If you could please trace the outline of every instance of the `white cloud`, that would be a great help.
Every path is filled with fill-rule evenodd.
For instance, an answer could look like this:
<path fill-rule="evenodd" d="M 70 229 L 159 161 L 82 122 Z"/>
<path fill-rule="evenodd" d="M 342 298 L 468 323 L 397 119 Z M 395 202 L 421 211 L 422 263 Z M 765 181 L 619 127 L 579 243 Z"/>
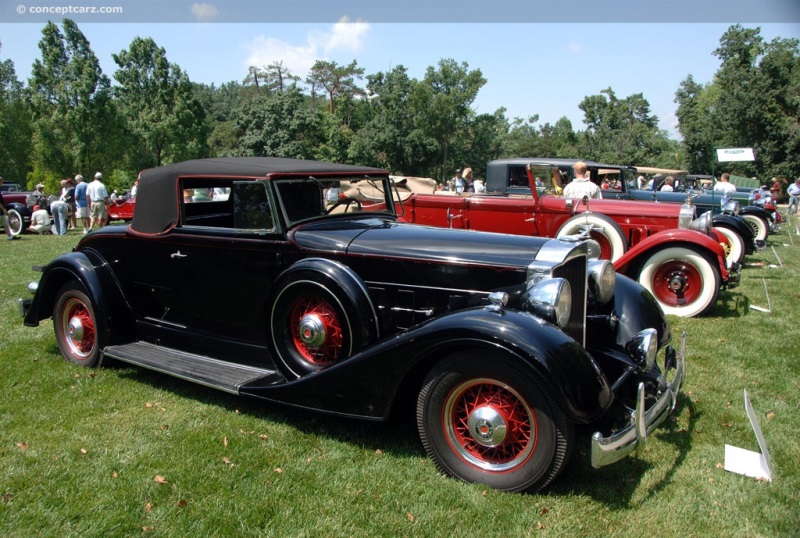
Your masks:
<path fill-rule="evenodd" d="M 196 19 L 200 21 L 209 21 L 218 17 L 220 13 L 217 7 L 209 3 L 193 3 L 191 6 L 191 12 Z"/>
<path fill-rule="evenodd" d="M 335 23 L 329 30 L 312 32 L 305 36 L 305 43 L 295 44 L 261 35 L 252 40 L 247 46 L 248 54 L 243 67 L 246 71 L 250 66 L 263 67 L 278 61 L 294 75 L 305 78 L 313 64 L 318 60 L 324 60 L 339 52 L 355 52 L 361 49 L 364 39 L 371 29 L 370 24 L 359 21 L 352 22 L 346 17 L 342 17 L 339 22 Z"/>
<path fill-rule="evenodd" d="M 333 27 L 332 31 L 328 34 L 324 44 L 324 52 L 335 51 L 341 49 L 349 51 L 356 52 L 360 50 L 363 43 L 363 39 L 370 29 L 370 24 L 358 21 L 352 23 L 347 17 L 343 17 Z"/>
<path fill-rule="evenodd" d="M 566 47 L 568 52 L 573 53 L 578 53 L 582 51 L 584 46 L 579 43 L 568 43 Z"/>

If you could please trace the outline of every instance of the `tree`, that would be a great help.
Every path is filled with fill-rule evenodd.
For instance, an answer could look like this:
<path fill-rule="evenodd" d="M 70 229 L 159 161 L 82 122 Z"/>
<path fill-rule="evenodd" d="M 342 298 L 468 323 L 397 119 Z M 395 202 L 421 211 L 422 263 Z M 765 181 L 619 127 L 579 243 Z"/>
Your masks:
<path fill-rule="evenodd" d="M 127 127 L 140 151 L 132 157 L 132 165 L 138 169 L 204 156 L 208 153 L 207 143 L 208 129 L 205 123 L 205 113 L 194 93 L 193 87 L 186 74 L 176 65 L 169 62 L 164 49 L 160 47 L 150 38 L 135 37 L 128 49 L 112 56 L 119 69 L 113 74 L 119 85 L 114 91 Z"/>
<path fill-rule="evenodd" d="M 312 87 L 312 98 L 316 87 L 323 87 L 329 96 L 329 113 L 334 114 L 334 100 L 341 96 L 352 97 L 363 92 L 355 83 L 355 79 L 362 80 L 365 69 L 358 67 L 355 60 L 346 66 L 341 66 L 333 61 L 317 60 L 311 69 L 307 78 L 307 83 Z"/>
<path fill-rule="evenodd" d="M 399 64 L 391 71 L 367 76 L 366 98 L 365 105 L 368 117 L 363 127 L 356 132 L 349 150 L 348 158 L 353 162 L 384 168 L 401 175 L 426 175 L 430 172 L 429 165 L 436 157 L 438 149 L 436 141 L 428 137 L 421 127 L 425 121 L 425 115 L 419 115 L 412 105 L 412 98 L 419 82 L 409 77 L 405 67 Z"/>
<path fill-rule="evenodd" d="M 276 60 L 261 69 L 252 66 L 249 68 L 248 75 L 245 80 L 245 85 L 248 86 L 252 83 L 256 88 L 265 90 L 270 93 L 280 92 L 284 91 L 301 80 L 299 76 L 293 75 L 289 69 L 283 66 L 283 61 Z"/>
<path fill-rule="evenodd" d="M 32 126 L 30 120 L 30 113 L 23 98 L 23 85 L 17 78 L 14 63 L 10 60 L 5 60 L 0 63 L 0 141 L 0 175 L 8 182 L 25 182 L 26 175 L 29 170 L 29 162 L 32 150 Z M 0 42 L 0 51 L 3 46 Z"/>
<path fill-rule="evenodd" d="M 675 101 L 678 105 L 676 113 L 679 120 L 679 130 L 682 135 L 685 165 L 690 171 L 697 173 L 710 173 L 713 168 L 714 150 L 714 126 L 716 122 L 713 116 L 713 108 L 708 101 L 714 94 L 714 87 L 704 86 L 696 82 L 690 74 L 681 84 L 676 93 Z"/>
<path fill-rule="evenodd" d="M 588 96 L 579 104 L 579 108 L 584 111 L 584 122 L 588 127 L 578 148 L 584 158 L 618 164 L 635 164 L 644 165 L 652 162 L 669 148 L 667 133 L 658 128 L 658 117 L 650 114 L 650 104 L 640 92 L 620 100 L 611 88 L 607 88 L 598 95 Z"/>
<path fill-rule="evenodd" d="M 440 147 L 438 176 L 443 180 L 456 168 L 452 161 L 451 153 L 453 140 L 457 139 L 458 133 L 464 130 L 474 114 L 471 106 L 486 81 L 479 69 L 470 71 L 466 61 L 459 64 L 453 59 L 439 60 L 438 69 L 428 66 L 424 80 L 417 86 L 412 102 L 416 112 L 427 117 L 423 131 L 430 138 L 437 141 Z"/>
<path fill-rule="evenodd" d="M 103 73 L 88 41 L 73 21 L 66 18 L 63 22 L 63 35 L 55 24 L 48 22 L 43 29 L 39 47 L 43 58 L 35 60 L 28 88 L 35 130 L 34 169 L 34 180 L 47 182 L 49 188 L 60 177 L 69 176 L 78 171 L 83 172 L 111 167 L 118 149 L 114 144 L 115 111 L 110 99 L 109 80 Z"/>
<path fill-rule="evenodd" d="M 236 126 L 239 134 L 236 154 L 243 156 L 266 156 L 308 159 L 316 158 L 317 151 L 323 142 L 323 124 L 319 112 L 310 108 L 299 88 L 293 86 L 286 91 L 272 96 L 260 95 L 242 106 L 236 117 Z"/>

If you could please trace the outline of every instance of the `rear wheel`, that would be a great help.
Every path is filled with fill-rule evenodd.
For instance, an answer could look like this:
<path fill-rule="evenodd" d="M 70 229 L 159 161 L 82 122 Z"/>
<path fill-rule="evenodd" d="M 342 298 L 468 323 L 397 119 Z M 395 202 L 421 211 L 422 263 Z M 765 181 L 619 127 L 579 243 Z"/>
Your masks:
<path fill-rule="evenodd" d="M 102 359 L 102 353 L 101 340 L 102 328 L 96 314 L 94 306 L 80 283 L 75 281 L 65 284 L 58 292 L 53 314 L 55 335 L 61 353 L 68 361 L 81 366 L 88 367 L 100 366 Z"/>
<path fill-rule="evenodd" d="M 660 250 L 650 255 L 644 262 L 640 271 L 638 281 L 655 296 L 665 313 L 685 317 L 692 317 L 702 315 L 712 308 L 717 297 L 721 278 L 718 269 L 704 256 L 695 250 L 685 247 L 672 247 Z"/>
<path fill-rule="evenodd" d="M 22 216 L 17 209 L 9 209 L 7 212 L 7 216 L 10 234 L 12 236 L 16 236 L 21 234 L 23 230 L 24 226 L 24 221 Z"/>
<path fill-rule="evenodd" d="M 468 482 L 481 483 L 502 491 L 538 490 L 549 484 L 559 473 L 568 459 L 573 442 L 574 427 L 565 417 L 541 382 L 527 369 L 487 353 L 471 352 L 456 354 L 445 360 L 429 373 L 418 396 L 417 421 L 420 436 L 426 451 L 443 473 Z"/>

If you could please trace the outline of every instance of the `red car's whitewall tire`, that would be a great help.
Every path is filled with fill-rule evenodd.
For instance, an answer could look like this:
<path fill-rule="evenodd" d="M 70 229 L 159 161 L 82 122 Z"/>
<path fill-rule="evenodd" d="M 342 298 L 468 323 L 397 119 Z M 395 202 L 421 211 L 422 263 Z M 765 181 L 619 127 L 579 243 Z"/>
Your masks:
<path fill-rule="evenodd" d="M 718 295 L 721 277 L 718 270 L 711 261 L 694 249 L 687 247 L 671 247 L 659 250 L 651 254 L 643 263 L 638 278 L 639 283 L 652 293 L 666 314 L 687 317 L 699 316 L 709 311 L 713 306 Z"/>

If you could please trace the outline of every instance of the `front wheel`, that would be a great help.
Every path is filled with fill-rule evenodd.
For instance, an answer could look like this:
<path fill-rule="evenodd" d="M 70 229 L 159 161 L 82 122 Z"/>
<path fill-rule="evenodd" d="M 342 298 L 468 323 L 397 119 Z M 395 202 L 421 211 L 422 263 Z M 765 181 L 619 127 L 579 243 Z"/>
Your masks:
<path fill-rule="evenodd" d="M 567 461 L 573 444 L 574 426 L 567 420 L 543 384 L 527 369 L 487 353 L 471 352 L 456 354 L 443 361 L 429 373 L 418 396 L 417 421 L 420 437 L 427 453 L 444 474 L 472 483 L 481 483 L 501 491 L 539 490 L 548 485 L 559 473 Z"/>
<path fill-rule="evenodd" d="M 742 216 L 749 226 L 753 229 L 754 235 L 756 240 L 765 241 L 767 238 L 769 229 L 767 223 L 761 218 L 757 216 L 747 214 L 749 215 L 742 215 Z"/>
<path fill-rule="evenodd" d="M 640 284 L 652 293 L 666 314 L 688 317 L 694 317 L 704 314 L 712 308 L 717 298 L 721 279 L 719 271 L 707 258 L 695 250 L 687 247 L 673 247 L 660 250 L 652 254 L 644 261 L 638 277 Z"/>
<path fill-rule="evenodd" d="M 81 284 L 73 281 L 62 286 L 58 292 L 53 314 L 55 336 L 62 355 L 71 363 L 86 367 L 93 367 L 100 366 L 102 359 L 101 335 L 102 329 L 94 307 Z"/>
<path fill-rule="evenodd" d="M 727 239 L 727 248 L 722 247 L 726 254 L 726 263 L 729 268 L 732 263 L 740 263 L 743 261 L 745 254 L 745 246 L 744 241 L 740 235 L 731 228 L 723 227 L 715 227 L 716 230 Z"/>

